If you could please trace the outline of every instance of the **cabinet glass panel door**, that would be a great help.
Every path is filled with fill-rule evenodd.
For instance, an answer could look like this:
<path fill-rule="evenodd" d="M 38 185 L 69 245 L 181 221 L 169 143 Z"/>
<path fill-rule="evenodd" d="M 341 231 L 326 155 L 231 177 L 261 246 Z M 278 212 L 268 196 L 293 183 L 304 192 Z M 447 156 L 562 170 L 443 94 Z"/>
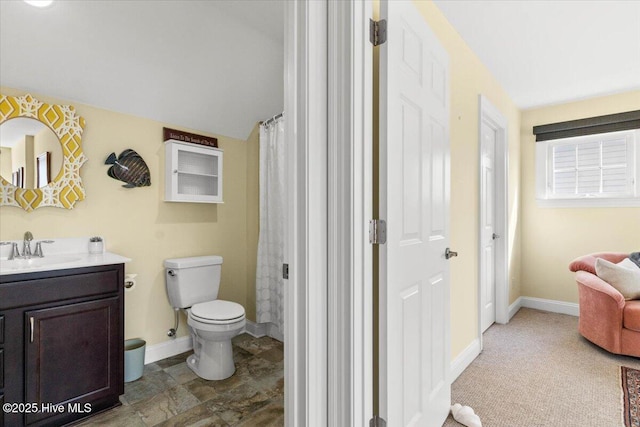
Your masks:
<path fill-rule="evenodd" d="M 165 200 L 175 202 L 222 203 L 222 189 L 223 151 L 216 148 L 200 146 L 169 140 L 166 144 L 166 179 Z"/>

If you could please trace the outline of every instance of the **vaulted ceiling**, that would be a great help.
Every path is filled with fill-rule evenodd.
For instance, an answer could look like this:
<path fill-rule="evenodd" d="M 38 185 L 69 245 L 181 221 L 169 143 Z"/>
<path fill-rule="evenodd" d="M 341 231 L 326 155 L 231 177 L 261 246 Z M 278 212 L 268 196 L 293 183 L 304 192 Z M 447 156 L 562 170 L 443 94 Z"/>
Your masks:
<path fill-rule="evenodd" d="M 476 1 L 444 0 L 433 0 L 457 31 L 509 94 L 518 107 L 524 109 L 626 91 L 640 88 L 640 0 L 553 0 Z"/>
<path fill-rule="evenodd" d="M 169 123 L 176 126 L 245 139 L 256 122 L 281 112 L 283 108 L 284 49 L 283 42 L 285 0 L 93 1 L 56 0 L 53 5 L 42 9 L 32 7 L 21 1 L 0 1 L 0 85 L 38 93 Z M 437 6 L 497 79 L 518 106 L 524 109 L 640 88 L 640 0 L 621 1 L 538 1 L 534 0 L 490 1 L 434 0 Z"/>
<path fill-rule="evenodd" d="M 283 54 L 284 0 L 237 1 L 97 1 L 57 0 L 50 6 L 39 10 L 21 1 L 0 1 L 0 81 L 1 85 L 152 119 L 187 128 L 244 139 L 248 136 L 256 122 L 282 112 L 284 92 L 284 58 Z"/>

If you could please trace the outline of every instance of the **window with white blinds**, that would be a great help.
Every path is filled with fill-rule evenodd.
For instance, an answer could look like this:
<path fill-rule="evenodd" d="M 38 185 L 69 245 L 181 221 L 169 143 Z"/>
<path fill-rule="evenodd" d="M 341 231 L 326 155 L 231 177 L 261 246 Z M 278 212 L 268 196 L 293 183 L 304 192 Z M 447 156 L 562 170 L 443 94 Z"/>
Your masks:
<path fill-rule="evenodd" d="M 538 157 L 537 161 L 538 199 L 551 201 L 558 200 L 583 200 L 587 201 L 602 199 L 618 201 L 621 206 L 640 205 L 639 192 L 637 187 L 639 162 L 638 149 L 639 131 L 635 130 L 537 142 Z M 602 202 L 594 202 L 595 206 Z"/>

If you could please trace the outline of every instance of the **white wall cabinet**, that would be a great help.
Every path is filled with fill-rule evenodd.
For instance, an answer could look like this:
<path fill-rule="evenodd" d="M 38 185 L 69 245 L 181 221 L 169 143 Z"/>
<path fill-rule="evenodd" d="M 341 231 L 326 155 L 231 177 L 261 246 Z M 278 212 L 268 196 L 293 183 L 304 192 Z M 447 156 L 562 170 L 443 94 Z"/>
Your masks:
<path fill-rule="evenodd" d="M 176 202 L 217 203 L 223 203 L 223 150 L 216 148 L 186 143 L 174 140 L 166 140 L 165 145 L 165 201 Z"/>

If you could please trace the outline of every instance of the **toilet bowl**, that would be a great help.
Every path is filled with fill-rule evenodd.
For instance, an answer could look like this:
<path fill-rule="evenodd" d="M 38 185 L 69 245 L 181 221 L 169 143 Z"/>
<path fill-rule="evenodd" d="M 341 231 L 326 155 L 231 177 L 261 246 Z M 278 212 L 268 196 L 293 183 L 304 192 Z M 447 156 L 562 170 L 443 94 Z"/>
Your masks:
<path fill-rule="evenodd" d="M 246 323 L 244 307 L 237 303 L 217 299 L 220 282 L 222 257 L 216 256 L 195 257 L 164 260 L 167 293 L 172 307 L 185 310 L 187 321 L 193 344 L 194 354 L 187 358 L 187 365 L 201 378 L 209 380 L 221 380 L 230 377 L 235 371 L 231 339 L 243 331 Z"/>
<path fill-rule="evenodd" d="M 187 321 L 191 334 L 195 353 L 187 358 L 187 364 L 199 377 L 209 380 L 221 380 L 232 376 L 235 371 L 231 339 L 243 331 L 246 323 L 244 309 L 240 304 L 221 300 L 216 300 L 208 302 L 197 304 L 186 310 L 187 314 Z"/>

